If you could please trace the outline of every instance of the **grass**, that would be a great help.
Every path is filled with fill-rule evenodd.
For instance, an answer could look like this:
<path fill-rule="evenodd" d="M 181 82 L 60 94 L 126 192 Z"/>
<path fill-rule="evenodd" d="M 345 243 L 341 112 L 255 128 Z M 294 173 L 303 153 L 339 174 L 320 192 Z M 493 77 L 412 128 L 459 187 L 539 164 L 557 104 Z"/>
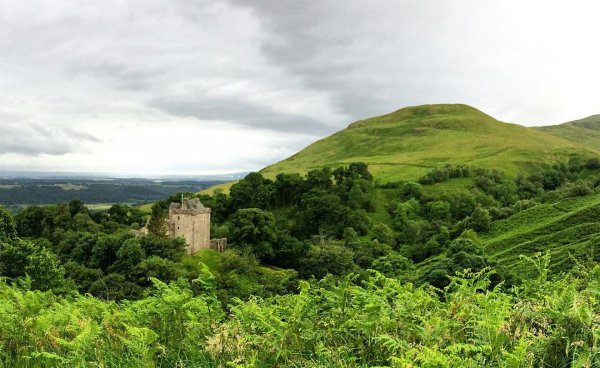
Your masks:
<path fill-rule="evenodd" d="M 98 203 L 96 204 L 86 204 L 86 206 L 89 210 L 96 211 L 101 211 L 108 210 L 114 204 Z"/>
<path fill-rule="evenodd" d="M 532 255 L 538 252 L 549 252 L 552 257 L 553 266 L 562 270 L 567 269 L 577 259 L 583 260 L 592 254 L 600 239 L 600 193 L 587 196 L 565 200 L 552 204 L 541 204 L 518 213 L 506 219 L 494 222 L 490 231 L 482 237 L 486 251 L 491 257 L 501 264 L 522 274 L 528 274 L 530 270 L 521 255 Z"/>
<path fill-rule="evenodd" d="M 583 119 L 558 125 L 538 128 L 541 131 L 565 138 L 596 149 L 600 149 L 600 114 Z"/>
<path fill-rule="evenodd" d="M 532 171 L 577 153 L 585 156 L 598 155 L 600 147 L 586 146 L 544 130 L 501 122 L 467 105 L 427 105 L 401 109 L 393 113 L 356 122 L 341 131 L 314 143 L 287 159 L 263 169 L 262 173 L 271 178 L 281 172 L 292 172 L 305 173 L 309 170 L 326 166 L 339 166 L 358 161 L 366 162 L 374 176 L 382 183 L 401 180 L 414 180 L 434 168 L 450 163 L 497 169 L 512 175 L 524 171 Z"/>
<path fill-rule="evenodd" d="M 53 186 L 59 187 L 66 191 L 77 191 L 89 188 L 87 186 L 69 183 L 65 183 L 63 184 L 54 184 Z"/>
<path fill-rule="evenodd" d="M 213 195 L 216 190 L 222 190 L 225 194 L 229 194 L 229 192 L 232 186 L 240 180 L 236 180 L 234 181 L 233 181 L 217 185 L 207 188 L 199 192 L 200 194 Z"/>
<path fill-rule="evenodd" d="M 191 269 L 197 269 L 199 262 L 204 263 L 209 269 L 213 273 L 217 271 L 221 258 L 221 253 L 215 251 L 210 249 L 202 249 L 192 255 L 186 256 L 182 259 L 182 263 Z"/>
<path fill-rule="evenodd" d="M 152 209 L 152 205 L 155 203 L 147 203 L 138 206 L 138 209 L 144 213 L 151 213 Z"/>

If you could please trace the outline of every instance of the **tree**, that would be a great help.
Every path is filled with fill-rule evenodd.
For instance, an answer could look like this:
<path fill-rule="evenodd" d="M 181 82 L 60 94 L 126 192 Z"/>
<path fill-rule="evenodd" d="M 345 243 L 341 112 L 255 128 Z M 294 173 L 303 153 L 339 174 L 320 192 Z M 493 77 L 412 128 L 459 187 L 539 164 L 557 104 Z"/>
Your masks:
<path fill-rule="evenodd" d="M 96 280 L 103 278 L 103 274 L 101 270 L 96 268 L 89 268 L 78 262 L 74 261 L 69 261 L 64 264 L 65 276 L 75 281 L 75 284 L 80 293 L 88 293 L 91 286 Z"/>
<path fill-rule="evenodd" d="M 277 235 L 277 240 L 275 244 L 274 256 L 268 261 L 274 265 L 285 268 L 297 268 L 299 264 L 299 260 L 305 256 L 308 250 L 309 246 L 307 242 L 301 241 L 291 235 L 286 231 L 279 229 Z"/>
<path fill-rule="evenodd" d="M 230 190 L 230 197 L 233 208 L 235 210 L 247 208 L 257 208 L 266 209 L 272 201 L 274 192 L 273 184 L 271 180 L 265 179 L 260 173 L 254 172 L 249 174 L 242 180 L 232 186 Z"/>
<path fill-rule="evenodd" d="M 166 232 L 167 228 L 166 219 L 168 211 L 160 203 L 156 203 L 152 205 L 151 211 L 151 215 L 148 224 L 148 232 L 157 236 L 164 236 Z"/>
<path fill-rule="evenodd" d="M 16 222 L 19 236 L 24 237 L 38 237 L 42 236 L 43 228 L 42 223 L 46 215 L 46 213 L 43 207 L 35 206 L 28 206 L 19 212 L 16 217 Z"/>
<path fill-rule="evenodd" d="M 277 236 L 274 217 L 271 213 L 257 208 L 239 209 L 231 219 L 231 232 L 232 242 L 235 247 L 242 249 L 247 247 L 260 259 L 266 259 L 275 256 L 273 246 L 277 240 Z"/>
<path fill-rule="evenodd" d="M 380 223 L 377 224 L 372 227 L 372 239 L 377 240 L 379 243 L 386 244 L 392 247 L 396 246 L 396 240 L 393 231 L 387 225 Z"/>
<path fill-rule="evenodd" d="M 46 210 L 47 215 L 42 222 L 43 228 L 42 235 L 56 244 L 68 230 L 72 229 L 72 217 L 70 211 L 70 206 L 65 203 L 47 207 Z"/>
<path fill-rule="evenodd" d="M 73 199 L 68 203 L 69 210 L 71 217 L 73 217 L 78 214 L 81 213 L 87 213 L 89 212 L 85 205 L 83 201 L 79 199 Z"/>
<path fill-rule="evenodd" d="M 5 207 L 0 206 L 0 240 L 5 242 L 10 241 L 16 239 L 17 235 L 17 229 L 16 224 L 12 215 Z"/>
<path fill-rule="evenodd" d="M 327 167 L 315 170 L 308 171 L 306 180 L 307 182 L 307 188 L 315 190 L 320 189 L 325 191 L 329 191 L 333 187 L 332 174 L 331 169 Z"/>
<path fill-rule="evenodd" d="M 375 260 L 388 254 L 391 252 L 391 248 L 388 244 L 381 243 L 376 240 L 360 240 L 353 244 L 352 244 L 354 252 L 354 262 L 359 266 L 365 269 L 370 268 Z"/>
<path fill-rule="evenodd" d="M 94 222 L 88 213 L 82 212 L 78 212 L 73 218 L 73 226 L 74 230 L 79 231 L 97 232 L 101 230 L 102 226 Z"/>
<path fill-rule="evenodd" d="M 429 220 L 436 221 L 441 221 L 446 222 L 450 220 L 451 214 L 450 204 L 445 201 L 435 201 L 427 203 L 426 208 L 427 213 Z"/>
<path fill-rule="evenodd" d="M 304 195 L 301 203 L 299 216 L 297 224 L 300 236 L 306 238 L 315 235 L 322 235 L 334 237 L 338 237 L 342 235 L 343 229 L 348 226 L 347 221 L 350 210 L 343 205 L 338 195 L 321 190 L 312 190 Z"/>
<path fill-rule="evenodd" d="M 89 293 L 101 299 L 112 300 L 135 299 L 139 298 L 142 292 L 142 288 L 132 282 L 126 280 L 125 276 L 120 274 L 112 273 L 94 282 L 89 289 Z"/>
<path fill-rule="evenodd" d="M 224 222 L 231 212 L 230 200 L 229 199 L 222 189 L 216 189 L 212 195 L 200 195 L 198 196 L 201 201 L 206 207 L 211 208 L 211 217 L 212 221 L 216 224 L 220 224 Z"/>
<path fill-rule="evenodd" d="M 129 210 L 128 206 L 121 204 L 115 204 L 109 208 L 108 213 L 110 217 L 110 220 L 124 225 L 129 224 L 128 220 L 128 216 Z"/>
<path fill-rule="evenodd" d="M 400 192 L 402 200 L 408 200 L 412 198 L 419 200 L 423 196 L 424 192 L 422 187 L 420 184 L 413 182 L 406 182 L 400 187 Z"/>
<path fill-rule="evenodd" d="M 188 278 L 188 273 L 181 266 L 181 265 L 170 260 L 154 256 L 145 259 L 136 266 L 130 271 L 131 279 L 141 286 L 147 287 L 151 285 L 150 278 L 155 278 L 165 282 L 171 281 L 180 278 Z"/>
<path fill-rule="evenodd" d="M 26 267 L 28 263 L 28 256 L 36 252 L 38 248 L 31 242 L 20 240 L 16 240 L 8 242 L 0 242 L 0 275 L 13 279 L 24 276 Z"/>
<path fill-rule="evenodd" d="M 166 237 L 156 236 L 151 234 L 139 239 L 142 249 L 147 257 L 156 256 L 178 262 L 185 255 L 186 244 L 184 239 L 180 237 L 173 239 Z"/>
<path fill-rule="evenodd" d="M 114 235 L 102 234 L 95 243 L 92 250 L 89 266 L 93 268 L 99 268 L 105 271 L 117 260 L 117 252 L 126 238 L 122 236 Z M 126 236 L 130 238 L 130 235 Z"/>
<path fill-rule="evenodd" d="M 124 241 L 116 254 L 117 258 L 115 262 L 108 268 L 109 272 L 117 272 L 126 275 L 130 273 L 134 267 L 142 261 L 146 256 L 138 238 L 131 238 Z"/>
<path fill-rule="evenodd" d="M 305 180 L 298 173 L 288 174 L 281 173 L 276 176 L 276 180 L 273 184 L 274 188 L 274 193 L 275 203 L 276 207 L 297 205 L 306 187 Z"/>
<path fill-rule="evenodd" d="M 395 252 L 392 252 L 388 254 L 377 259 L 373 263 L 372 268 L 380 272 L 388 277 L 398 278 L 414 268 L 413 262 L 409 259 Z"/>
<path fill-rule="evenodd" d="M 65 285 L 65 271 L 55 254 L 44 248 L 42 248 L 29 255 L 28 254 L 26 266 L 24 270 L 31 280 L 31 286 L 33 289 L 42 290 L 42 291 L 60 288 Z"/>
<path fill-rule="evenodd" d="M 446 198 L 450 205 L 452 217 L 457 220 L 461 220 L 470 215 L 476 207 L 477 203 L 474 196 L 470 192 L 466 191 L 459 191 L 447 197 Z"/>
<path fill-rule="evenodd" d="M 354 253 L 349 249 L 341 245 L 330 242 L 312 246 L 305 257 L 301 261 L 301 266 L 299 271 L 302 276 L 306 278 L 313 276 L 318 279 L 322 278 L 328 274 L 337 275 L 345 275 L 354 271 L 356 267 L 353 261 L 354 257 Z"/>
<path fill-rule="evenodd" d="M 488 210 L 479 206 L 475 208 L 475 209 L 471 215 L 468 224 L 469 227 L 478 232 L 486 232 L 490 230 L 491 224 L 491 220 L 490 215 Z"/>

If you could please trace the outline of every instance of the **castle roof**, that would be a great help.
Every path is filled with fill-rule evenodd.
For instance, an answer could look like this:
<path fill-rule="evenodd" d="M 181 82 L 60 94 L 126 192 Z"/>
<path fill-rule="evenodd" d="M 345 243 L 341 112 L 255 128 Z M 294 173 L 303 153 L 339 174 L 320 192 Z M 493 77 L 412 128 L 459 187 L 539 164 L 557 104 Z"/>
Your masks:
<path fill-rule="evenodd" d="M 171 203 L 170 208 L 170 209 L 177 210 L 198 210 L 205 209 L 204 205 L 203 205 L 199 199 L 195 198 L 191 199 L 183 199 L 182 203 Z"/>

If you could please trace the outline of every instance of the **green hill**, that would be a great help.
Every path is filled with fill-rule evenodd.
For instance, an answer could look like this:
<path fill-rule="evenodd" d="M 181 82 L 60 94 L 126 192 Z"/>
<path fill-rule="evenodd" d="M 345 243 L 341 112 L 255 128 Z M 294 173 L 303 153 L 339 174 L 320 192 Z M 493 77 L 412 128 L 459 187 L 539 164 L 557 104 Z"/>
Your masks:
<path fill-rule="evenodd" d="M 594 149 L 600 150 L 600 115 L 595 115 L 587 118 L 558 125 L 537 128 L 538 130 L 544 132 L 573 141 L 591 148 Z"/>
<path fill-rule="evenodd" d="M 490 232 L 484 235 L 483 240 L 486 252 L 501 264 L 522 274 L 527 274 L 530 270 L 525 260 L 520 257 L 521 254 L 531 255 L 540 252 L 550 252 L 553 266 L 561 270 L 568 270 L 573 264 L 574 258 L 581 259 L 588 259 L 594 252 L 598 253 L 600 242 L 600 193 L 582 197 L 564 200 L 557 203 L 544 203 L 518 213 L 504 220 L 495 221 Z"/>
<path fill-rule="evenodd" d="M 576 129 L 570 127 L 557 129 L 533 128 L 501 122 L 470 106 L 458 104 L 454 105 L 427 105 L 404 108 L 389 114 L 358 121 L 337 133 L 314 143 L 287 159 L 261 170 L 267 176 L 273 176 L 280 172 L 295 172 L 304 173 L 312 169 L 327 166 L 336 166 L 358 161 L 368 163 L 370 170 L 376 178 L 383 182 L 417 178 L 434 168 L 448 163 L 465 164 L 476 167 L 495 168 L 511 174 L 534 170 L 548 163 L 563 159 L 576 152 L 585 156 L 596 155 L 600 150 L 600 138 L 594 143 L 583 144 L 564 131 Z"/>

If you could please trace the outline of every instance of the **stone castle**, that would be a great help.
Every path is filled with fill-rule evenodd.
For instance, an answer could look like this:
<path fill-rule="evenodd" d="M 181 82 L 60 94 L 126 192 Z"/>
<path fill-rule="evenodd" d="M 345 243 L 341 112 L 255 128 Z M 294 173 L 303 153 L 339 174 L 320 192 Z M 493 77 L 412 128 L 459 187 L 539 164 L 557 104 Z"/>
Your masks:
<path fill-rule="evenodd" d="M 186 240 L 188 254 L 192 254 L 201 249 L 212 249 L 221 252 L 225 250 L 227 246 L 227 239 L 210 239 L 211 209 L 206 207 L 197 199 L 186 199 L 182 198 L 182 203 L 171 203 L 167 223 L 167 235 L 171 237 L 182 237 Z"/>

